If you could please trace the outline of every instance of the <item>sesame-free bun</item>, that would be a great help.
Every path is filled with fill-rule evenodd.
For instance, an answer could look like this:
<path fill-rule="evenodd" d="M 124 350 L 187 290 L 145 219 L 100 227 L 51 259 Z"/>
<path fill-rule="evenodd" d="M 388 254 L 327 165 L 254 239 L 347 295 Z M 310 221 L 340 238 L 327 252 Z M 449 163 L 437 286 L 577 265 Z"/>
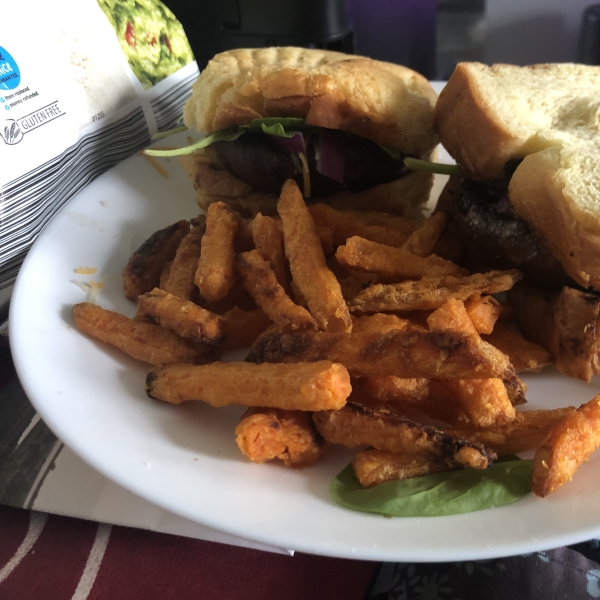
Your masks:
<path fill-rule="evenodd" d="M 425 78 L 408 68 L 363 57 L 322 50 L 291 47 L 262 48 L 230 50 L 217 55 L 210 61 L 193 86 L 193 92 L 184 109 L 184 123 L 191 129 L 209 133 L 265 117 L 301 117 L 310 125 L 347 131 L 412 156 L 428 156 L 438 143 L 433 128 L 433 111 L 437 96 Z"/>
<path fill-rule="evenodd" d="M 521 67 L 503 64 L 488 66 L 477 63 L 460 63 L 440 96 L 436 109 L 435 123 L 441 142 L 469 177 L 481 181 L 503 177 L 506 162 L 513 159 L 523 159 L 512 175 L 509 185 L 509 199 L 514 212 L 528 223 L 562 265 L 569 276 L 580 285 L 600 291 L 600 136 L 600 67 L 575 64 L 550 64 Z"/>

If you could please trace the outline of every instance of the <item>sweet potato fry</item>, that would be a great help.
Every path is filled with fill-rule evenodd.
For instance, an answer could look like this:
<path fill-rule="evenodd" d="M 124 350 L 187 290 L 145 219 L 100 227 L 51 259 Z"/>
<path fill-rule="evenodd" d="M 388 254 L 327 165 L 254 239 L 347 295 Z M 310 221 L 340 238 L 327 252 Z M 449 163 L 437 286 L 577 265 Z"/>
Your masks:
<path fill-rule="evenodd" d="M 410 321 L 401 318 L 395 315 L 381 313 L 377 313 L 373 315 L 358 317 L 352 317 L 353 325 L 352 333 L 373 332 L 385 333 L 392 330 L 407 330 L 412 328 Z"/>
<path fill-rule="evenodd" d="M 431 310 L 436 309 L 452 298 L 464 300 L 476 293 L 496 293 L 508 290 L 523 277 L 519 270 L 508 271 L 493 271 L 483 274 L 478 273 L 467 277 L 459 278 L 450 276 L 446 277 L 424 277 L 417 281 L 409 281 L 393 284 L 377 284 L 369 287 L 352 299 L 349 304 L 351 312 L 358 313 L 388 312 L 418 310 Z"/>
<path fill-rule="evenodd" d="M 439 212 L 433 214 L 424 221 L 420 228 L 416 230 L 411 234 L 406 242 L 401 248 L 419 257 L 427 257 L 431 255 L 436 244 L 441 234 L 445 227 L 447 220 L 447 214 L 443 212 Z"/>
<path fill-rule="evenodd" d="M 173 261 L 168 261 L 164 266 L 161 272 L 161 274 L 159 280 L 159 286 L 157 286 L 161 289 L 164 289 L 164 286 L 169 276 Z"/>
<path fill-rule="evenodd" d="M 553 362 L 552 356 L 546 349 L 539 345 L 525 339 L 521 334 L 502 323 L 498 323 L 490 334 L 482 337 L 483 339 L 508 355 L 517 372 L 539 371 Z"/>
<path fill-rule="evenodd" d="M 449 394 L 444 396 L 432 393 L 431 388 L 433 381 L 439 381 L 422 378 L 402 378 L 391 375 L 383 376 L 365 377 L 357 378 L 352 381 L 353 390 L 351 398 L 357 403 L 374 408 L 387 408 L 398 411 L 416 410 L 430 417 L 450 424 L 458 425 L 469 421 L 462 412 L 460 407 Z"/>
<path fill-rule="evenodd" d="M 390 280 L 397 280 L 405 278 L 411 278 L 415 279 L 427 276 L 433 277 L 446 276 L 464 276 L 468 274 L 466 270 L 446 260 L 435 255 L 431 255 L 426 258 L 422 258 L 404 249 L 387 246 L 356 236 L 346 239 L 345 245 L 339 246 L 336 252 L 336 257 L 341 264 L 355 269 L 375 274 Z"/>
<path fill-rule="evenodd" d="M 160 325 L 175 332 L 180 336 L 198 342 L 217 344 L 224 339 L 224 320 L 222 316 L 213 313 L 189 301 L 166 292 L 160 289 L 156 288 L 138 298 L 138 315 L 152 318 Z"/>
<path fill-rule="evenodd" d="M 509 398 L 504 384 L 500 378 L 483 378 L 481 379 L 450 379 L 432 383 L 431 392 L 441 398 L 448 396 L 452 397 L 460 406 L 470 422 L 479 427 L 486 427 L 511 421 L 515 418 L 515 410 Z M 478 336 L 476 329 L 466 310 L 464 303 L 456 299 L 451 299 L 432 313 L 427 320 L 431 331 L 449 332 L 460 331 Z"/>
<path fill-rule="evenodd" d="M 369 332 L 353 334 L 334 334 L 322 332 L 275 333 L 266 335 L 253 347 L 246 360 L 252 362 L 293 362 L 331 360 L 344 364 L 353 376 L 394 375 L 401 377 L 447 378 L 451 377 L 470 378 L 499 377 L 514 375 L 514 370 L 506 356 L 473 334 L 391 330 L 384 334 Z"/>
<path fill-rule="evenodd" d="M 393 452 L 382 450 L 367 450 L 357 453 L 352 462 L 353 470 L 362 487 L 369 488 L 385 482 L 416 477 L 453 470 L 464 467 L 485 468 L 479 465 L 486 464 L 481 459 L 481 451 L 465 446 L 453 455 L 434 457 L 417 454 L 410 452 Z"/>
<path fill-rule="evenodd" d="M 316 429 L 309 412 L 287 410 L 268 408 L 251 408 L 246 411 L 235 430 L 236 442 L 242 453 L 255 463 L 262 463 L 275 459 L 281 459 L 287 467 L 300 468 L 313 465 L 321 458 L 324 448 L 324 442 Z"/>
<path fill-rule="evenodd" d="M 239 254 L 237 258 L 237 266 L 248 291 L 263 310 L 282 331 L 305 331 L 310 330 L 314 331 L 318 330 L 317 322 L 305 308 L 294 303 L 285 292 L 283 288 L 278 281 L 275 273 L 257 250 Z"/>
<path fill-rule="evenodd" d="M 476 294 L 466 299 L 464 303 L 466 311 L 474 326 L 476 331 L 481 334 L 491 334 L 502 312 L 503 306 L 493 296 Z"/>
<path fill-rule="evenodd" d="M 285 254 L 282 233 L 273 217 L 263 216 L 260 212 L 254 219 L 251 226 L 253 239 L 256 250 L 260 253 L 264 260 L 269 261 L 271 267 L 276 274 L 277 280 L 284 290 L 287 295 L 291 297 L 290 280 L 289 268 Z"/>
<path fill-rule="evenodd" d="M 182 220 L 176 223 L 156 232 L 145 241 L 134 253 L 130 258 L 122 273 L 125 295 L 130 300 L 135 301 L 138 296 L 151 290 L 159 285 L 161 274 L 166 263 L 173 260 L 177 249 L 182 240 L 189 231 L 190 225 L 188 221 Z"/>
<path fill-rule="evenodd" d="M 158 325 L 130 319 L 125 316 L 89 303 L 81 303 L 73 306 L 73 313 L 76 325 L 81 332 L 118 348 L 134 358 L 155 365 L 164 365 L 174 363 L 194 363 L 205 358 L 200 348 L 195 344 Z"/>
<path fill-rule="evenodd" d="M 386 450 L 392 452 L 405 452 L 444 459 L 456 459 L 462 448 L 471 448 L 477 452 L 478 458 L 469 465 L 475 468 L 487 468 L 495 458 L 495 454 L 480 444 L 449 435 L 431 426 L 422 424 L 384 409 L 374 410 L 351 402 L 339 410 L 313 413 L 313 419 L 318 430 L 325 440 L 331 443 L 341 444 L 350 448 L 370 446 L 378 450 Z"/>
<path fill-rule="evenodd" d="M 192 300 L 197 292 L 197 288 L 194 281 L 200 255 L 200 247 L 201 239 L 205 231 L 205 218 L 203 217 L 190 231 L 183 239 L 178 248 L 170 268 L 168 276 L 164 282 L 160 286 L 164 291 L 187 300 Z"/>
<path fill-rule="evenodd" d="M 369 215 L 358 211 L 344 211 L 338 210 L 327 204 L 314 204 L 309 206 L 309 210 L 317 225 L 330 227 L 332 231 L 332 243 L 336 246 L 344 244 L 347 239 L 354 236 L 359 236 L 368 240 L 395 247 L 400 247 L 407 241 L 409 233 L 418 226 L 413 219 L 404 218 L 393 215 L 388 215 L 389 219 L 379 218 L 377 223 L 373 223 Z M 385 213 L 380 214 L 385 218 Z"/>
<path fill-rule="evenodd" d="M 510 302 L 514 307 L 519 327 L 527 339 L 541 345 L 552 354 L 557 370 L 566 375 L 589 382 L 593 375 L 600 373 L 600 341 L 598 335 L 600 319 L 600 296 L 564 286 L 559 292 L 535 287 L 521 283 L 508 296 Z"/>
<path fill-rule="evenodd" d="M 190 400 L 201 400 L 216 407 L 231 405 L 252 406 L 310 411 L 331 410 L 343 407 L 351 391 L 350 379 L 347 370 L 341 365 L 326 361 L 293 365 L 276 364 L 224 363 L 214 363 L 197 367 L 183 364 L 171 365 L 149 372 L 146 381 L 146 392 L 150 397 L 175 404 Z"/>
<path fill-rule="evenodd" d="M 352 324 L 346 303 L 343 297 L 339 283 L 326 264 L 325 257 L 315 230 L 315 225 L 297 185 L 292 179 L 284 184 L 277 208 L 282 220 L 285 250 L 293 278 L 306 301 L 310 312 L 322 330 L 334 332 L 351 331 Z"/>
<path fill-rule="evenodd" d="M 449 300 L 430 314 L 427 319 L 428 326 L 430 331 L 461 331 L 467 333 L 478 334 L 466 310 L 464 303 L 460 300 L 451 297 Z"/>
<path fill-rule="evenodd" d="M 469 421 L 476 427 L 488 427 L 509 422 L 515 419 L 516 415 L 514 407 L 509 398 L 502 379 L 498 378 L 470 379 L 455 379 L 436 380 L 431 382 L 431 393 L 433 397 L 439 398 L 440 402 L 447 402 L 446 398 L 451 398 L 460 408 Z"/>
<path fill-rule="evenodd" d="M 536 451 L 533 462 L 532 483 L 532 492 L 538 496 L 544 497 L 551 493 L 571 479 L 581 464 L 586 461 L 600 445 L 600 394 L 574 411 L 568 413 L 564 419 L 552 427 Z"/>
<path fill-rule="evenodd" d="M 205 300 L 211 302 L 222 300 L 232 288 L 236 279 L 234 260 L 234 238 L 239 226 L 238 217 L 229 206 L 222 202 L 215 202 L 208 207 L 206 223 L 206 230 L 201 240 L 201 252 L 195 276 L 195 282 Z"/>
<path fill-rule="evenodd" d="M 271 319 L 260 309 L 249 311 L 244 311 L 237 307 L 235 307 L 223 314 L 224 324 L 224 339 L 221 345 L 222 349 L 229 350 L 244 348 L 249 348 L 256 340 L 272 323 Z"/>
<path fill-rule="evenodd" d="M 535 449 L 547 434 L 552 427 L 561 421 L 569 414 L 575 410 L 572 406 L 553 410 L 536 410 L 517 412 L 515 420 L 505 424 L 482 429 L 471 425 L 455 427 L 446 430 L 449 434 L 480 443 L 494 451 L 499 456 L 507 456 Z"/>

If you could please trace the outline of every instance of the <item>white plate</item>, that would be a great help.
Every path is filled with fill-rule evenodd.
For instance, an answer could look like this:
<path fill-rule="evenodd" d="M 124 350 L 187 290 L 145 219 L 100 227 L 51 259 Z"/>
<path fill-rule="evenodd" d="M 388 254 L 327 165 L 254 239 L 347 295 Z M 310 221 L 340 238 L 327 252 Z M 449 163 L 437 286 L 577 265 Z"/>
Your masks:
<path fill-rule="evenodd" d="M 530 495 L 509 506 L 464 515 L 432 518 L 387 518 L 350 511 L 333 504 L 328 491 L 331 480 L 348 462 L 350 454 L 333 448 L 321 464 L 296 472 L 274 464 L 255 465 L 242 458 L 232 433 L 242 411 L 236 408 L 216 409 L 196 402 L 176 407 L 146 398 L 144 391 L 145 366 L 79 334 L 73 327 L 71 307 L 86 296 L 72 281 L 102 280 L 105 284 L 98 302 L 104 307 L 133 315 L 133 305 L 123 298 L 119 274 L 132 250 L 156 229 L 196 214 L 192 186 L 175 159 L 165 164 L 171 176 L 166 180 L 142 157 L 136 155 L 97 179 L 74 198 L 43 232 L 30 252 L 18 278 L 12 301 L 10 331 L 15 366 L 29 398 L 49 426 L 61 439 L 93 467 L 122 486 L 172 512 L 227 532 L 266 543 L 306 552 L 343 557 L 391 561 L 447 561 L 480 559 L 529 552 L 577 542 L 600 534 L 600 504 L 598 500 L 600 457 L 595 456 L 581 468 L 573 481 L 542 501 Z M 529 377 L 528 409 L 584 403 L 598 392 L 599 382 L 589 385 L 552 373 Z M 82 266 L 99 268 L 95 276 L 76 275 L 73 270 Z"/>

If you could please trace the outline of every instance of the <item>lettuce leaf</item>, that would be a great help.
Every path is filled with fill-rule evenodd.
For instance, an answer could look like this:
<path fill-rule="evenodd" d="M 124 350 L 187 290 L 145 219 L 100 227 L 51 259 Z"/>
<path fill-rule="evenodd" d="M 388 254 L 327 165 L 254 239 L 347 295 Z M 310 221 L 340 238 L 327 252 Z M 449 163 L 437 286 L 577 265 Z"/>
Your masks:
<path fill-rule="evenodd" d="M 317 129 L 306 124 L 304 120 L 300 118 L 282 117 L 270 117 L 268 118 L 255 119 L 246 125 L 239 127 L 235 127 L 215 132 L 194 143 L 180 148 L 167 150 L 153 149 L 147 149 L 143 152 L 150 156 L 166 157 L 190 154 L 197 150 L 207 147 L 217 141 L 233 141 L 237 139 L 247 131 L 262 131 L 267 134 L 282 137 L 291 138 L 300 130 Z M 185 126 L 155 135 L 153 139 L 159 139 L 166 136 L 186 129 Z"/>
<path fill-rule="evenodd" d="M 331 496 L 335 502 L 347 508 L 359 511 L 399 517 L 434 516 L 445 516 L 472 512 L 511 503 L 530 492 L 532 461 L 509 457 L 495 463 L 486 470 L 464 469 L 414 478 L 383 483 L 371 488 L 363 488 L 355 477 L 352 466 L 348 465 L 334 480 L 330 487 Z"/>
<path fill-rule="evenodd" d="M 256 119 L 241 128 L 248 130 L 262 130 L 264 133 L 281 137 L 293 137 L 300 129 L 305 130 L 310 128 L 302 118 L 282 117 L 270 117 L 266 118 Z"/>
<path fill-rule="evenodd" d="M 461 175 L 462 172 L 459 166 L 454 164 L 439 163 L 423 160 L 408 157 L 404 159 L 404 164 L 408 169 L 415 170 L 419 170 L 437 174 L 457 175 Z"/>
<path fill-rule="evenodd" d="M 197 150 L 204 148 L 217 141 L 233 141 L 240 137 L 245 131 L 238 128 L 232 128 L 230 129 L 220 130 L 190 145 L 179 148 L 167 150 L 153 149 L 148 149 L 144 150 L 144 153 L 150 156 L 169 157 L 190 154 Z"/>

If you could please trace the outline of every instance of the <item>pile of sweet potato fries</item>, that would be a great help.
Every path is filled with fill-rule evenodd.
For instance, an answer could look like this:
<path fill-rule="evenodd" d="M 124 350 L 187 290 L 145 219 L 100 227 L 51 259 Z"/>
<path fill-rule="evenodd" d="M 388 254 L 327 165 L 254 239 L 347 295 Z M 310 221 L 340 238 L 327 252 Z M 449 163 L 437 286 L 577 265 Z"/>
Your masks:
<path fill-rule="evenodd" d="M 307 206 L 296 184 L 289 180 L 282 189 L 275 217 L 260 215 L 247 220 L 220 201 L 192 222 L 181 221 L 155 233 L 133 254 L 123 272 L 125 295 L 138 305 L 133 320 L 90 303 L 76 304 L 73 313 L 79 330 L 154 366 L 145 383 L 149 397 L 175 404 L 197 399 L 215 406 L 240 405 L 249 407 L 234 432 L 241 452 L 257 464 L 278 458 L 291 467 L 308 467 L 319 460 L 328 442 L 359 449 L 352 464 L 358 479 L 365 488 L 391 480 L 462 468 L 484 469 L 499 457 L 535 449 L 532 492 L 543 497 L 565 483 L 600 443 L 600 396 L 578 409 L 516 411 L 514 406 L 525 403 L 526 385 L 517 377 L 520 371 L 538 371 L 553 362 L 547 350 L 524 339 L 512 322 L 510 309 L 493 295 L 510 290 L 522 277 L 518 270 L 471 273 L 433 253 L 445 225 L 445 213 L 438 212 L 422 222 L 376 212 L 339 211 L 323 203 Z M 250 347 L 245 362 L 220 362 L 223 351 Z"/>

